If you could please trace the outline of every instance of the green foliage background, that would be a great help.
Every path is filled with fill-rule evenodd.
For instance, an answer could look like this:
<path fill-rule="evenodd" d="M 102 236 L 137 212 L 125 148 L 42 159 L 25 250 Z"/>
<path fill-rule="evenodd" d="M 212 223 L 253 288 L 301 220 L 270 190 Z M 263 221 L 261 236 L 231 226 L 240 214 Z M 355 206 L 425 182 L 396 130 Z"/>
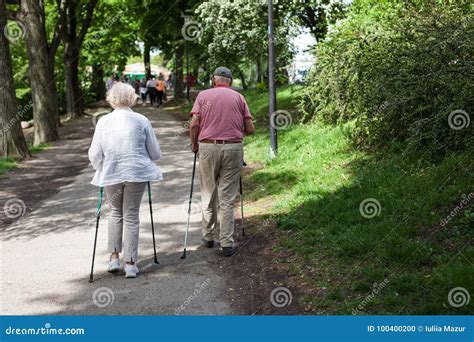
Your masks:
<path fill-rule="evenodd" d="M 306 114 L 306 119 L 335 123 L 354 120 L 356 126 L 350 135 L 359 147 L 378 148 L 394 143 L 406 152 L 416 152 L 429 148 L 429 156 L 438 158 L 449 151 L 458 151 L 472 145 L 472 126 L 461 130 L 449 129 L 448 115 L 457 109 L 472 113 L 474 95 L 472 58 L 474 50 L 473 27 L 473 5 L 467 1 L 387 1 L 359 0 L 354 3 L 346 18 L 331 27 L 328 35 L 318 46 L 315 52 L 317 60 L 306 89 L 300 107 Z"/>

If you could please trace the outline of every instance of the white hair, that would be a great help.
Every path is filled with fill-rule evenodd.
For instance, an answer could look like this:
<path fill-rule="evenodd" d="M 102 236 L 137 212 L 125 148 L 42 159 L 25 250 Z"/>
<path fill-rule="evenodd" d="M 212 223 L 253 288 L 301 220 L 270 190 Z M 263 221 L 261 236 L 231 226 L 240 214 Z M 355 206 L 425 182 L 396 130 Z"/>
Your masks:
<path fill-rule="evenodd" d="M 214 82 L 219 83 L 229 84 L 231 83 L 231 79 L 227 77 L 218 75 L 213 76 L 214 78 Z"/>
<path fill-rule="evenodd" d="M 112 108 L 125 107 L 132 107 L 136 104 L 137 96 L 133 87 L 127 83 L 117 82 L 112 87 L 109 91 L 107 95 L 107 100 Z"/>

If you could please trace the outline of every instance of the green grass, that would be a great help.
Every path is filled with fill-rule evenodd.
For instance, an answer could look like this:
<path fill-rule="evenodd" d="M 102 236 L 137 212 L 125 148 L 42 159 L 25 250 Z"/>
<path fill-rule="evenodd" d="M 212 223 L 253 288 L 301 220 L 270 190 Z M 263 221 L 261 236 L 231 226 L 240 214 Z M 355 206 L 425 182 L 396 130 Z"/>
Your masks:
<path fill-rule="evenodd" d="M 0 158 L 0 175 L 7 173 L 10 170 L 15 168 L 17 164 L 18 160 L 14 158 Z M 32 144 L 28 143 L 28 147 L 30 152 L 32 155 L 38 153 L 42 151 L 46 148 L 50 146 L 50 144 L 41 144 L 37 146 L 32 146 Z"/>
<path fill-rule="evenodd" d="M 313 286 L 315 295 L 305 296 L 305 301 L 322 313 L 349 314 L 361 304 L 360 314 L 473 314 L 474 301 L 458 309 L 449 305 L 448 294 L 453 287 L 464 287 L 474 296 L 474 272 L 473 223 L 472 200 L 444 227 L 439 224 L 472 190 L 474 165 L 471 151 L 447 157 L 437 164 L 424 160 L 421 152 L 417 159 L 388 151 L 369 154 L 355 149 L 346 133 L 352 129 L 352 125 L 328 126 L 316 123 L 301 125 L 294 107 L 299 89 L 283 88 L 278 95 L 278 109 L 286 109 L 293 115 L 293 125 L 288 130 L 279 130 L 279 156 L 275 159 L 269 159 L 267 96 L 254 90 L 243 92 L 258 123 L 257 135 L 246 138 L 245 154 L 247 161 L 264 165 L 251 173 L 246 180 L 252 191 L 247 191 L 247 198 L 254 202 L 249 211 L 260 214 L 266 208 L 262 219 L 269 216 L 276 220 L 280 233 L 279 248 L 287 248 L 294 252 L 298 260 L 287 264 L 296 272 L 301 272 L 306 281 Z M 367 198 L 375 198 L 380 204 L 380 214 L 370 218 L 362 216 L 359 209 L 360 203 Z M 386 278 L 388 283 L 370 300 L 364 301 Z"/>
<path fill-rule="evenodd" d="M 52 146 L 51 145 L 47 143 L 43 143 L 38 145 L 39 146 L 34 146 L 30 143 L 28 143 L 28 147 L 31 154 L 35 154 L 42 151 L 48 147 Z"/>
<path fill-rule="evenodd" d="M 0 175 L 5 173 L 16 166 L 16 161 L 12 158 L 0 158 Z"/>

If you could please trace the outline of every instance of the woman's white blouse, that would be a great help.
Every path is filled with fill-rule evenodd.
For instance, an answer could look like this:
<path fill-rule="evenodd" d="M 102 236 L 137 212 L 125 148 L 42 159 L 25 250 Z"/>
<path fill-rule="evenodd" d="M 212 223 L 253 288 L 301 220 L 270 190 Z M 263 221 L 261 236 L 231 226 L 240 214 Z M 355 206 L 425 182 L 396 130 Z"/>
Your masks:
<path fill-rule="evenodd" d="M 161 158 L 160 146 L 150 122 L 145 116 L 134 112 L 130 109 L 116 109 L 111 113 L 104 116 L 98 121 L 89 151 L 89 160 L 96 171 L 91 184 L 102 187 L 125 182 L 143 182 L 163 179 L 161 171 L 154 161 Z"/>

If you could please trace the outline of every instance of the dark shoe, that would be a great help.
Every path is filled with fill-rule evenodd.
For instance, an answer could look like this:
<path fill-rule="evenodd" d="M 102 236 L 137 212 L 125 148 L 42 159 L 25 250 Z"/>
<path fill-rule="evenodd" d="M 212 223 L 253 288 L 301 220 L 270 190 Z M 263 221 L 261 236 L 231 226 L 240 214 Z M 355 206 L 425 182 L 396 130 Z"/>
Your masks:
<path fill-rule="evenodd" d="M 214 247 L 214 240 L 209 241 L 204 239 L 201 240 L 204 241 L 204 245 L 208 248 L 210 248 Z"/>
<path fill-rule="evenodd" d="M 235 248 L 231 247 L 224 247 L 222 248 L 223 254 L 225 257 L 229 257 L 235 254 L 236 251 Z"/>

